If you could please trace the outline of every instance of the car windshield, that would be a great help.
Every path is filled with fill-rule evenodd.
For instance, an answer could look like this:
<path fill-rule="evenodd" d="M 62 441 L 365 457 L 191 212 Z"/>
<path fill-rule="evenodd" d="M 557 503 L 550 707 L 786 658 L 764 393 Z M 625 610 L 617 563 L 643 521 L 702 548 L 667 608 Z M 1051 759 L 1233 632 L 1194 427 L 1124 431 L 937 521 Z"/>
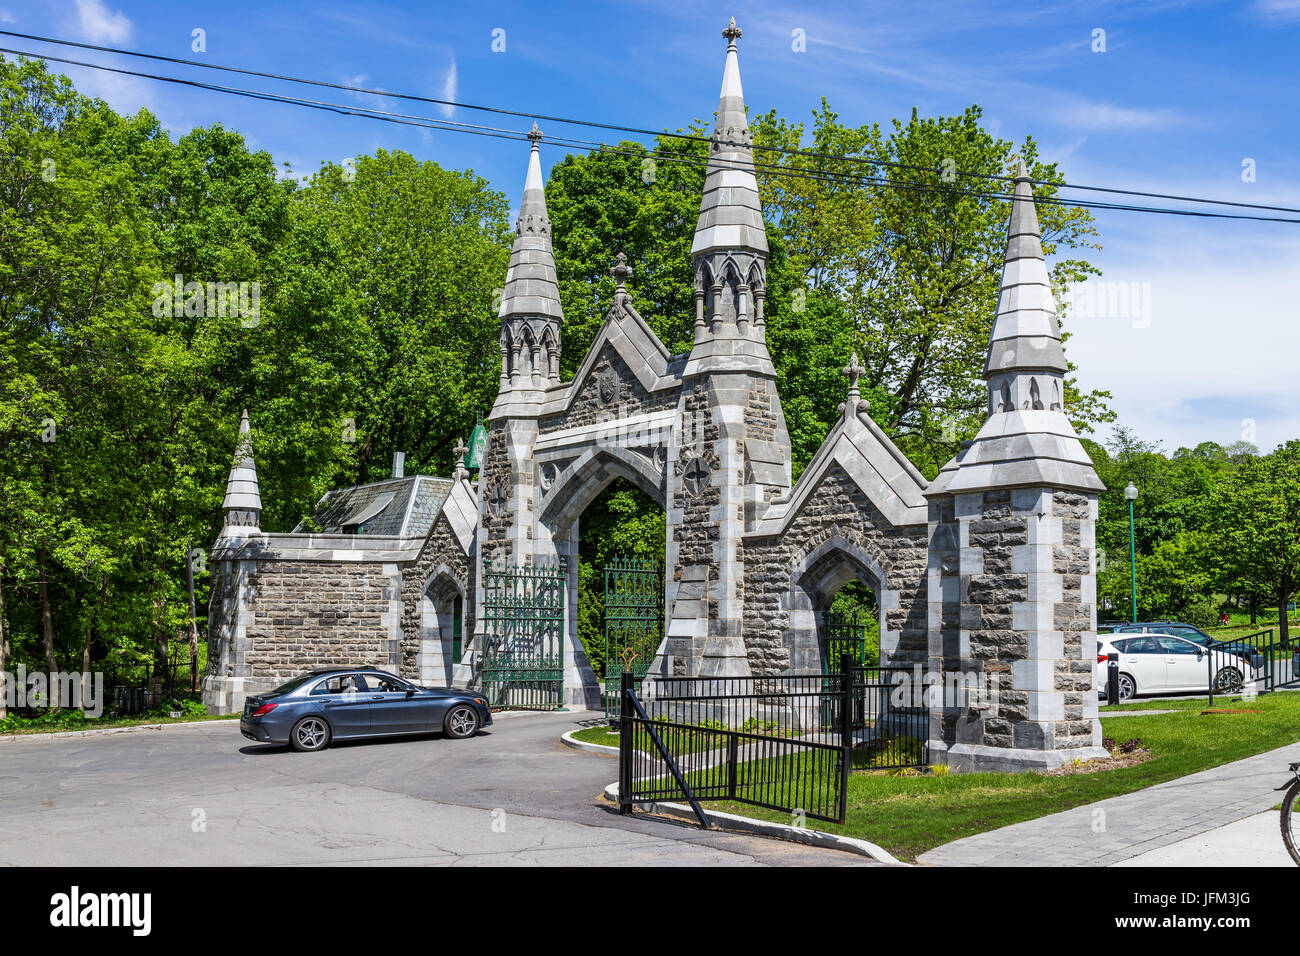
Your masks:
<path fill-rule="evenodd" d="M 312 675 L 303 675 L 292 680 L 276 688 L 269 695 L 281 695 L 290 693 L 312 679 Z"/>

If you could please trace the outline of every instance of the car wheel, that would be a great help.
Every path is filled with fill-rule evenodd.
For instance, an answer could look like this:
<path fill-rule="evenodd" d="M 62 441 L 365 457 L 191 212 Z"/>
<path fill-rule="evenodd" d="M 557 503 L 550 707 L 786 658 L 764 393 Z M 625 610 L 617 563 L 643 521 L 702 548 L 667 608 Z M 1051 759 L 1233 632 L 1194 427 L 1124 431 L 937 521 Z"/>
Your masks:
<path fill-rule="evenodd" d="M 1235 693 L 1243 687 L 1243 675 L 1239 669 L 1229 666 L 1220 669 L 1216 674 L 1214 684 L 1216 693 Z"/>
<path fill-rule="evenodd" d="M 1131 675 L 1125 673 L 1121 673 L 1118 680 L 1119 698 L 1121 702 L 1131 701 L 1136 695 L 1136 685 Z"/>
<path fill-rule="evenodd" d="M 308 716 L 297 722 L 290 733 L 290 742 L 294 749 L 303 752 L 311 752 L 321 750 L 327 746 L 331 738 L 331 732 L 328 724 L 322 718 L 314 716 Z"/>
<path fill-rule="evenodd" d="M 444 730 L 447 736 L 458 739 L 472 737 L 478 732 L 480 721 L 479 715 L 472 706 L 464 705 L 458 705 L 450 711 L 444 721 Z"/>

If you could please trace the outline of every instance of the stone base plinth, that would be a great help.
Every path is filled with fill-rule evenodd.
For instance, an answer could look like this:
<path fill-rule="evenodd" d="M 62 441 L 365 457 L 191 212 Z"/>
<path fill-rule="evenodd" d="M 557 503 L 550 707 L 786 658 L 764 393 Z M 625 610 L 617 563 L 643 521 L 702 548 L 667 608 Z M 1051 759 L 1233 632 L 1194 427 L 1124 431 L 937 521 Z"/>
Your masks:
<path fill-rule="evenodd" d="M 1057 750 L 1034 750 L 1023 748 L 1008 748 L 970 744 L 953 744 L 939 757 L 940 761 L 959 772 L 1011 772 L 1052 770 L 1077 759 L 1085 761 L 1110 756 L 1109 752 L 1100 747 L 1085 747 Z"/>

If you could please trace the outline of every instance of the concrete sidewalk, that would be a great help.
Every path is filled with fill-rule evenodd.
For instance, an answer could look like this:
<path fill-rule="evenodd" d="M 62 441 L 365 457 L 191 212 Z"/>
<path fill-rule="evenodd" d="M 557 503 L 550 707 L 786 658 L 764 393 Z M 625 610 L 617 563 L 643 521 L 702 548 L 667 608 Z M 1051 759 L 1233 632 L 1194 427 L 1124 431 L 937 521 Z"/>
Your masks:
<path fill-rule="evenodd" d="M 1283 795 L 1272 790 L 1288 779 L 1287 763 L 1300 760 L 1300 747 L 1298 743 L 1142 790 L 955 841 L 920 855 L 921 864 L 957 866 L 1107 866 L 1127 861 L 1166 865 L 1204 865 L 1204 855 L 1190 851 L 1198 838 L 1207 846 L 1222 846 L 1239 833 L 1228 826 L 1258 815 L 1278 804 Z M 1273 839 L 1285 857 L 1275 815 L 1271 815 Z M 1240 851 L 1233 851 L 1238 863 L 1263 866 L 1268 859 L 1251 862 L 1240 858 Z M 1181 844 L 1183 852 L 1152 853 Z"/>

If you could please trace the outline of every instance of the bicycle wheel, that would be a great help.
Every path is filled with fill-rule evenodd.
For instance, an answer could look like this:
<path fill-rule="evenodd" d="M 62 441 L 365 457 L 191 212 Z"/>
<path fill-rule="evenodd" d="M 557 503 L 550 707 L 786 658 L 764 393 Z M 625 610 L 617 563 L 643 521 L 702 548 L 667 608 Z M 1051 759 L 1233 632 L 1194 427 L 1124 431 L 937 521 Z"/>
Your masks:
<path fill-rule="evenodd" d="M 1297 805 L 1300 800 L 1300 780 L 1296 780 L 1288 789 L 1282 803 L 1280 822 L 1282 837 L 1289 853 L 1296 864 L 1300 866 L 1300 809 Z"/>

